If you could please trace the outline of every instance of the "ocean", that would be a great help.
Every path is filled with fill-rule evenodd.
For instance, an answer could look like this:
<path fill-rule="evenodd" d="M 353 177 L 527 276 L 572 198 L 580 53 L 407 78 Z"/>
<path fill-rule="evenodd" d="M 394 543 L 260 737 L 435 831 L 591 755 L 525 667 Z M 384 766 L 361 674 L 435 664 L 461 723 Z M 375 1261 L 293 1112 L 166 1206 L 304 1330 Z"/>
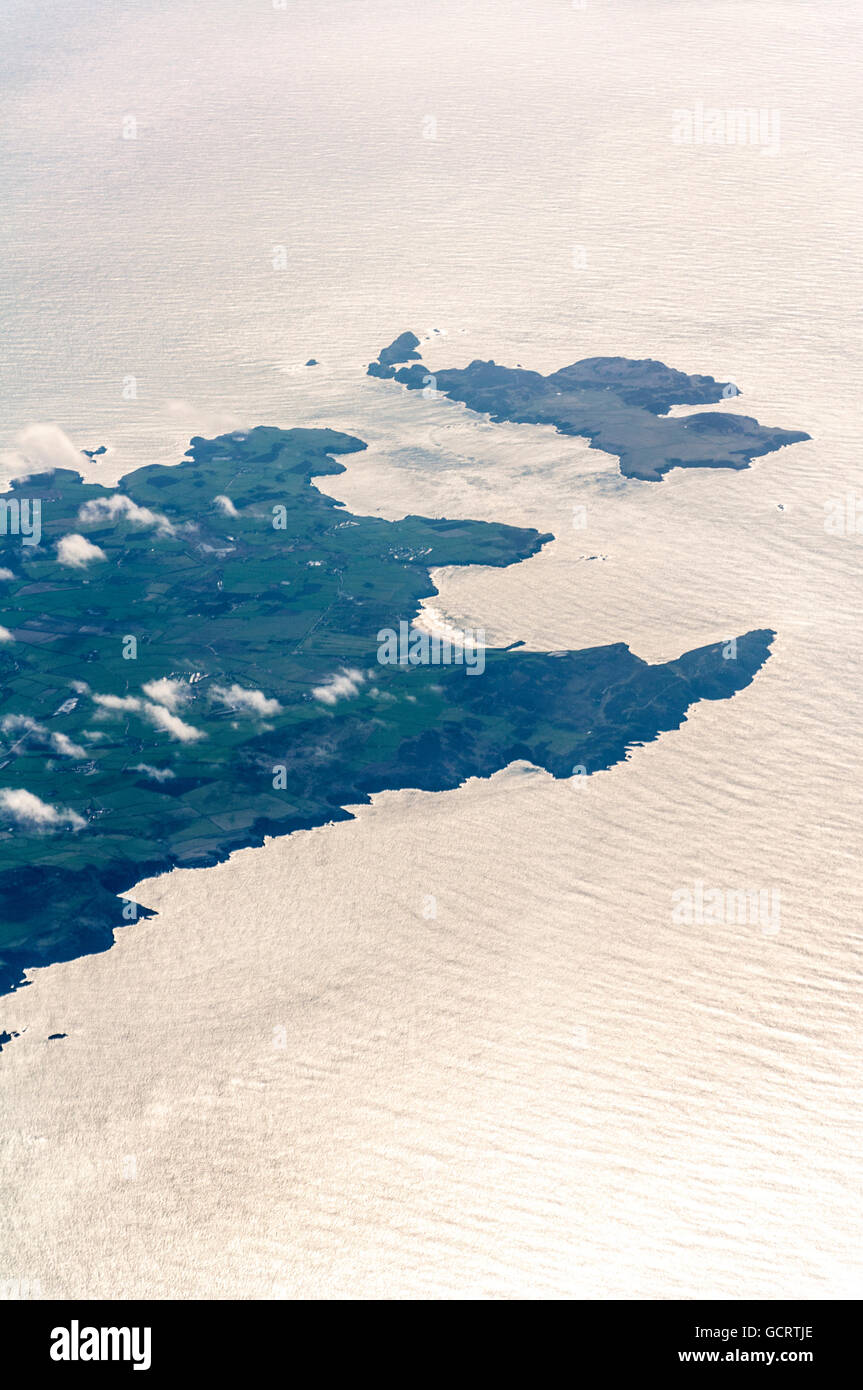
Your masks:
<path fill-rule="evenodd" d="M 0 1281 L 39 1297 L 834 1298 L 860 1295 L 860 721 L 861 635 L 861 166 L 856 145 L 860 7 L 786 0 L 476 0 L 460 3 L 231 0 L 27 5 L 7 0 L 3 25 L 5 257 L 3 477 L 21 472 L 22 430 L 53 422 L 79 447 L 109 449 L 89 476 L 110 482 L 143 463 L 179 461 L 191 436 L 256 424 L 332 426 L 370 444 L 320 487 L 361 515 L 466 517 L 535 526 L 557 540 L 520 566 L 437 570 L 436 613 L 497 643 L 554 651 L 621 641 L 652 662 L 762 626 L 778 633 L 769 662 L 744 692 L 693 708 L 686 723 L 607 772 L 563 782 L 522 764 L 449 793 L 385 792 L 349 822 L 270 841 L 210 870 L 182 870 L 140 885 L 135 895 L 159 915 L 124 927 L 110 953 L 49 967 L 0 1004 L 0 1027 L 18 1033 L 0 1061 Z M 737 383 L 743 395 L 722 407 L 813 436 L 737 472 L 678 469 L 656 485 L 621 478 L 616 459 L 540 427 L 503 424 L 364 376 L 381 347 L 411 328 L 432 371 L 482 357 L 546 372 L 594 354 L 644 357 Z M 765 112 L 743 143 L 679 137 L 683 112 Z M 737 910 L 748 893 L 776 906 L 768 915 Z M 715 910 L 674 911 L 682 893 Z"/>

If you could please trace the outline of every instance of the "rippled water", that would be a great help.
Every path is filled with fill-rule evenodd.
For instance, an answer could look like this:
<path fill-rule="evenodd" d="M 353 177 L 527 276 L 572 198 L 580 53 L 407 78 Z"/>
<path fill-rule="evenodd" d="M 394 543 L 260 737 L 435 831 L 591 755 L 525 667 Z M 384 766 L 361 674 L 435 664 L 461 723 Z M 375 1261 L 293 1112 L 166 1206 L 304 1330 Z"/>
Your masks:
<path fill-rule="evenodd" d="M 81 446 L 110 445 L 98 478 L 181 456 L 189 435 L 245 423 L 326 424 L 358 433 L 371 447 L 323 486 L 358 512 L 485 517 L 552 530 L 557 541 L 520 567 L 440 571 L 437 607 L 458 625 L 544 649 L 622 640 L 652 661 L 759 626 L 777 630 L 773 656 L 751 687 L 730 701 L 699 704 L 686 724 L 607 773 L 565 784 L 522 766 L 448 794 L 385 794 L 352 823 L 296 835 L 207 871 L 174 873 L 139 890 L 160 916 L 125 930 L 110 953 L 46 970 L 0 1008 L 0 1026 L 25 1030 L 3 1053 L 1 1275 L 56 1295 L 827 1297 L 859 1294 L 860 868 L 861 536 L 825 530 L 825 504 L 860 490 L 860 167 L 855 152 L 860 11 L 850 3 L 563 3 L 319 4 L 276 11 L 259 2 L 90 7 L 86 18 L 11 1 L 5 21 L 6 173 L 13 236 L 0 281 L 14 299 L 7 336 L 5 444 L 33 420 L 57 420 Z M 592 353 L 644 356 L 737 382 L 745 395 L 730 407 L 814 436 L 739 473 L 675 473 L 659 485 L 623 482 L 611 458 L 535 427 L 498 426 L 363 377 L 363 365 L 402 329 L 447 331 L 423 351 L 432 368 L 485 356 L 546 371 Z M 781 151 L 673 144 L 671 112 L 700 102 L 781 110 Z M 671 895 L 697 882 L 725 891 L 779 890 L 780 924 L 674 921 Z M 138 139 L 119 138 L 131 113 Z"/>

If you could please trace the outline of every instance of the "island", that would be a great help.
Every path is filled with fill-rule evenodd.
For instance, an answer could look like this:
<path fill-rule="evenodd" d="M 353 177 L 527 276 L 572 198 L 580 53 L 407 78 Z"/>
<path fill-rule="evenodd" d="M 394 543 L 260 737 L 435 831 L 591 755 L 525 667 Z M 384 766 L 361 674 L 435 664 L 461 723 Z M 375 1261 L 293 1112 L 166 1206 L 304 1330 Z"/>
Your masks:
<path fill-rule="evenodd" d="M 410 515 L 395 521 L 352 515 L 311 481 L 345 471 L 339 458 L 365 449 L 361 439 L 326 429 L 259 428 L 193 441 L 181 464 L 139 468 L 111 488 L 85 481 L 64 468 L 15 481 L 6 502 L 40 504 L 41 539 L 35 546 L 7 533 L 0 544 L 0 993 L 18 988 L 27 969 L 109 948 L 115 929 L 146 913 L 127 898 L 137 880 L 180 866 L 209 866 L 268 837 L 350 818 L 349 809 L 390 788 L 449 789 L 523 759 L 559 778 L 580 778 L 625 760 L 630 749 L 682 724 L 693 701 L 727 699 L 749 684 L 768 656 L 773 632 L 756 630 L 651 666 L 620 643 L 578 651 L 550 652 L 473 648 L 427 659 L 428 641 L 414 625 L 423 599 L 435 595 L 431 566 L 527 564 L 554 537 L 523 527 Z"/>
<path fill-rule="evenodd" d="M 485 414 L 495 423 L 508 422 L 553 426 L 561 435 L 586 437 L 590 446 L 617 457 L 623 476 L 657 483 L 673 468 L 747 468 L 755 458 L 811 437 L 803 431 L 764 427 L 751 417 L 723 411 L 702 411 L 674 418 L 666 413 L 674 406 L 700 406 L 739 396 L 736 385 L 707 376 L 688 375 L 651 359 L 635 360 L 622 357 L 595 357 L 581 360 L 546 376 L 520 367 L 511 368 L 477 358 L 464 368 L 432 371 L 418 360 L 420 341 L 411 331 L 401 334 L 368 366 L 367 374 L 463 403 L 473 412 Z"/>

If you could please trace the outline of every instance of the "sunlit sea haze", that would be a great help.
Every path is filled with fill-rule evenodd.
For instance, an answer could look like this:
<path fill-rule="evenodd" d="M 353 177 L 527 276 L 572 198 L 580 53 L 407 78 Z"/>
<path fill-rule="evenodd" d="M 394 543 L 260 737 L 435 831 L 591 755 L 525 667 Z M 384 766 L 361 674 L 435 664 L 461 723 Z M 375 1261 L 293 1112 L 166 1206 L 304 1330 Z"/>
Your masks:
<path fill-rule="evenodd" d="M 520 565 L 437 570 L 428 621 L 545 651 L 623 642 L 652 663 L 760 627 L 777 632 L 768 663 L 735 698 L 697 704 L 685 723 L 606 772 L 561 781 L 522 762 L 449 792 L 387 791 L 346 822 L 272 840 L 209 870 L 181 870 L 139 885 L 134 896 L 158 914 L 123 928 L 110 952 L 48 967 L 0 1003 L 0 1030 L 17 1034 L 0 1057 L 0 1282 L 31 1297 L 834 1298 L 860 1294 L 860 820 L 863 492 L 861 473 L 861 171 L 857 148 L 860 7 L 771 0 L 526 0 L 287 4 L 232 0 L 32 5 L 6 0 L 0 62 L 4 87 L 3 478 L 19 474 L 29 426 L 53 422 L 80 448 L 108 447 L 87 475 L 109 484 L 141 464 L 180 462 L 191 436 L 260 424 L 330 426 L 369 444 L 319 486 L 359 515 L 470 518 L 535 527 L 556 539 Z M 432 372 L 480 357 L 548 372 L 590 355 L 646 357 L 737 384 L 742 395 L 717 407 L 812 435 L 741 470 L 674 470 L 659 484 L 621 478 L 617 459 L 542 427 L 501 423 L 364 374 L 381 347 L 410 328 Z M 705 139 L 704 112 L 743 108 L 765 115 L 744 143 Z M 746 921 L 728 906 L 741 893 L 761 894 L 768 912 Z"/>

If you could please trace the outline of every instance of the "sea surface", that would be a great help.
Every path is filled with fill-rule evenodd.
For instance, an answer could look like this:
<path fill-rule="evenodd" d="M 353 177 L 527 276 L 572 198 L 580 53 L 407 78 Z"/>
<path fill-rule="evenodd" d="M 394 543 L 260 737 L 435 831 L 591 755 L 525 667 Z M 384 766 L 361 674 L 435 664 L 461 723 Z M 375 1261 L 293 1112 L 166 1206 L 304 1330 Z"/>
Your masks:
<path fill-rule="evenodd" d="M 1 265 L 4 477 L 45 447 L 34 423 L 57 423 L 78 446 L 109 448 L 90 476 L 109 482 L 142 463 L 179 461 L 191 437 L 244 425 L 323 425 L 361 436 L 370 448 L 320 485 L 358 514 L 472 517 L 553 531 L 557 541 L 517 567 L 438 570 L 438 618 L 541 651 L 622 641 L 651 662 L 758 627 L 778 632 L 769 662 L 733 700 L 698 705 L 686 723 L 607 772 L 563 783 L 523 764 L 447 793 L 385 792 L 346 823 L 279 838 L 211 870 L 182 870 L 139 886 L 136 895 L 159 915 L 124 928 L 111 952 L 48 968 L 0 1006 L 0 1029 L 17 1032 L 0 1059 L 0 1292 L 41 1297 L 830 1298 L 860 1295 L 860 906 L 862 537 L 861 168 L 857 138 L 862 14 L 849 0 L 587 0 L 292 3 L 234 0 L 29 5 L 6 0 L 0 38 L 7 246 Z M 727 408 L 813 436 L 740 472 L 676 471 L 658 485 L 622 479 L 615 459 L 538 427 L 498 424 L 363 375 L 379 348 L 411 328 L 431 369 L 486 357 L 547 372 L 589 355 L 649 357 L 740 386 Z M 675 113 L 698 106 L 780 111 L 780 147 L 675 143 Z M 779 916 L 681 921 L 674 901 L 701 890 L 779 893 Z"/>

